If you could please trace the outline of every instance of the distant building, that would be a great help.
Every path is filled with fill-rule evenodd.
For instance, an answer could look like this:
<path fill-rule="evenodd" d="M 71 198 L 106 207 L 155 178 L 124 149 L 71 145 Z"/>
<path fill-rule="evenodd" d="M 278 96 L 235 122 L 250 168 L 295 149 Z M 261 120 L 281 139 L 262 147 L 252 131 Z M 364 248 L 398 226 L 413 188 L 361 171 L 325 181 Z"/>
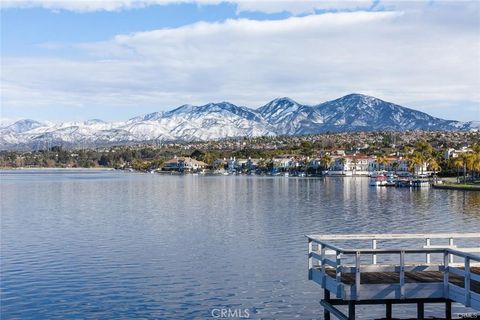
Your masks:
<path fill-rule="evenodd" d="M 452 148 L 448 149 L 444 152 L 444 158 L 448 160 L 448 159 L 453 158 L 457 158 L 460 154 L 472 152 L 472 149 L 465 147 L 462 148 L 458 150 Z"/>
<path fill-rule="evenodd" d="M 174 157 L 173 159 L 166 161 L 164 165 L 163 170 L 168 171 L 177 171 L 181 172 L 186 171 L 195 171 L 203 169 L 207 166 L 207 164 L 201 161 L 199 161 L 189 157 Z"/>
<path fill-rule="evenodd" d="M 227 160 L 225 158 L 223 159 L 217 159 L 213 161 L 213 167 L 216 169 L 224 169 L 227 164 Z"/>
<path fill-rule="evenodd" d="M 256 169 L 258 165 L 259 159 L 253 159 L 249 158 L 246 162 L 245 165 L 247 170 L 252 170 Z"/>
<path fill-rule="evenodd" d="M 235 157 L 231 158 L 227 161 L 227 170 L 230 172 L 236 171 L 236 170 L 239 166 L 239 164 Z"/>
<path fill-rule="evenodd" d="M 285 156 L 279 156 L 272 159 L 274 164 L 275 164 L 275 167 L 282 169 L 287 169 L 291 168 L 294 164 L 294 157 L 292 156 L 287 155 Z"/>
<path fill-rule="evenodd" d="M 409 160 L 401 157 L 391 157 L 387 159 L 388 163 L 384 164 L 379 163 L 375 157 L 369 164 L 368 171 L 372 172 L 383 171 L 388 171 L 400 173 L 405 173 L 409 172 Z M 427 173 L 427 162 L 422 165 L 416 165 L 414 169 L 415 173 Z"/>
<path fill-rule="evenodd" d="M 329 169 L 331 171 L 342 173 L 349 175 L 368 175 L 369 171 L 370 164 L 375 158 L 363 155 L 348 155 L 350 156 L 337 157 L 339 156 L 333 157 L 333 161 Z"/>

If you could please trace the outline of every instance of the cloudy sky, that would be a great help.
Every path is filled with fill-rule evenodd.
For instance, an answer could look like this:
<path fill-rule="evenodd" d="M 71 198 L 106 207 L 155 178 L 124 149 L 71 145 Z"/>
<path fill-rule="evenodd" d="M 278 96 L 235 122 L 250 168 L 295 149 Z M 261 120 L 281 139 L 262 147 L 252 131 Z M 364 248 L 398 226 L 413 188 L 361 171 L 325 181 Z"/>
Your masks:
<path fill-rule="evenodd" d="M 99 118 L 106 120 L 124 120 L 140 114 L 168 109 L 183 104 L 203 104 L 208 102 L 225 101 L 256 108 L 277 97 L 287 96 L 302 103 L 315 104 L 354 92 L 368 94 L 444 118 L 460 120 L 480 120 L 480 1 L 341 1 L 183 1 L 179 0 L 135 1 L 79 1 L 69 0 L 41 1 L 1 1 L 1 117 L 9 119 L 28 118 L 57 121 Z"/>

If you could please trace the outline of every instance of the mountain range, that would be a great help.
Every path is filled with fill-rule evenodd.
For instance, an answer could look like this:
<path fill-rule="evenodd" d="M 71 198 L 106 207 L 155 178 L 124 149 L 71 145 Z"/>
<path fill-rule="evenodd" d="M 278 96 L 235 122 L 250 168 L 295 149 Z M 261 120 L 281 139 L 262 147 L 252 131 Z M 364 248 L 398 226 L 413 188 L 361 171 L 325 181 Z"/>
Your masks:
<path fill-rule="evenodd" d="M 0 149 L 28 149 L 41 148 L 47 145 L 61 145 L 65 147 L 125 144 L 154 141 L 160 142 L 193 141 L 240 137 L 317 134 L 325 132 L 364 131 L 444 130 L 448 131 L 467 130 L 478 130 L 478 123 L 439 119 L 427 114 L 373 97 L 360 94 L 351 94 L 316 105 L 300 104 L 289 98 L 278 98 L 257 109 L 252 109 L 227 102 L 211 103 L 201 106 L 183 105 L 167 112 L 156 112 L 136 117 L 124 122 L 106 122 L 96 119 L 80 122 L 66 122 L 60 123 L 42 122 L 28 119 L 20 120 L 12 124 L 0 127 Z"/>

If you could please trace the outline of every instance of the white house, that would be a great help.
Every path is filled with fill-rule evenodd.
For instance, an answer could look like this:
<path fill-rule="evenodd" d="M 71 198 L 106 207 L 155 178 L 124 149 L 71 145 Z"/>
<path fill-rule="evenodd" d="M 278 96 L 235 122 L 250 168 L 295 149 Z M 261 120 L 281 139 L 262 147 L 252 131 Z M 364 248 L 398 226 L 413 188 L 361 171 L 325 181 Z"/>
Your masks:
<path fill-rule="evenodd" d="M 453 158 L 457 158 L 460 154 L 472 152 L 472 149 L 466 147 L 462 147 L 462 148 L 458 150 L 450 148 L 445 151 L 444 154 L 444 158 L 448 160 L 448 159 Z"/>
<path fill-rule="evenodd" d="M 194 171 L 198 170 L 203 169 L 207 166 L 207 164 L 201 161 L 196 160 L 189 157 L 176 157 L 176 155 L 173 159 L 166 161 L 164 165 L 163 170 L 168 171 L 181 171 L 179 172 L 188 171 Z"/>
<path fill-rule="evenodd" d="M 352 175 L 368 175 L 369 171 L 369 166 L 370 162 L 374 160 L 374 158 L 368 156 L 360 155 L 348 156 L 338 157 L 334 157 L 331 165 L 329 169 L 331 171 L 338 172 L 339 174 Z"/>

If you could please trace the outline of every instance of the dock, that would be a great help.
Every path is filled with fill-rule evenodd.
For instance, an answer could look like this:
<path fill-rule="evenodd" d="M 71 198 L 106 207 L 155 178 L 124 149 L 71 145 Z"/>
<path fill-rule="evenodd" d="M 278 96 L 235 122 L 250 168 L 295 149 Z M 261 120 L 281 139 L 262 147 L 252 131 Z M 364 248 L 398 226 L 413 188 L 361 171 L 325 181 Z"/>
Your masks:
<path fill-rule="evenodd" d="M 444 304 L 445 319 L 452 319 L 452 303 L 459 303 L 474 310 L 480 311 L 480 251 L 480 233 L 443 233 L 441 234 L 387 234 L 307 235 L 308 243 L 308 278 L 321 286 L 324 291 L 324 296 L 320 303 L 324 309 L 324 319 L 330 320 L 332 316 L 344 320 L 355 320 L 355 305 L 385 305 L 385 319 L 392 319 L 393 306 L 399 304 L 416 304 L 417 310 L 416 319 L 425 319 L 425 303 Z M 337 306 L 348 305 L 348 314 L 344 314 Z"/>

